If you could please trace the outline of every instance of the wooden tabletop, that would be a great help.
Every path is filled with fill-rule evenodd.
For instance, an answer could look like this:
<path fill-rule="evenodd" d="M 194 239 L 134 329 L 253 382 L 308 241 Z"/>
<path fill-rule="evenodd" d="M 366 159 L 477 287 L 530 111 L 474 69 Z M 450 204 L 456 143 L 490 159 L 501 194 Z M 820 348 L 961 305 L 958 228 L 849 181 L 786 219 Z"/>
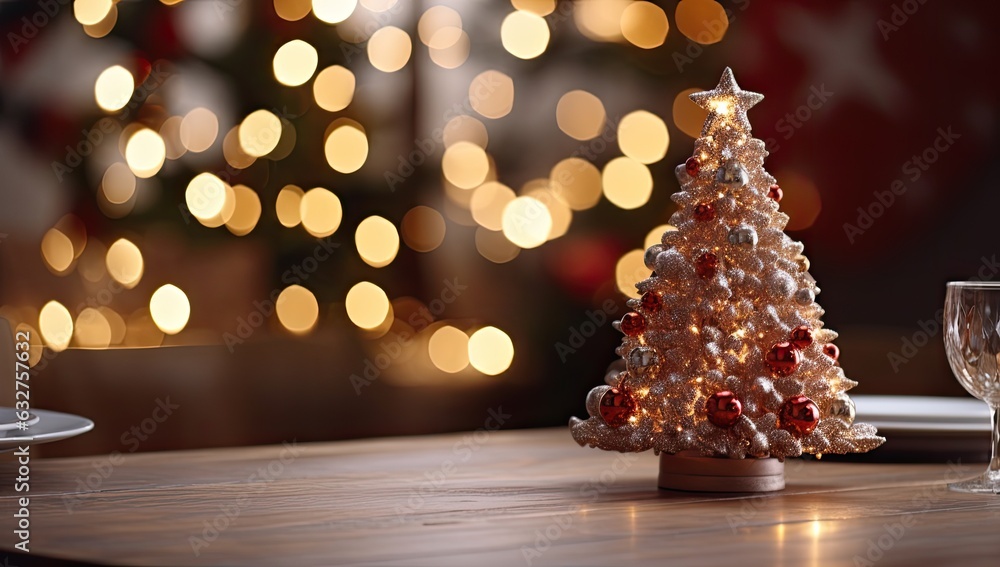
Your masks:
<path fill-rule="evenodd" d="M 1000 498 L 947 492 L 945 482 L 979 473 L 985 465 L 866 464 L 792 460 L 786 464 L 787 488 L 782 492 L 756 496 L 679 493 L 656 490 L 657 459 L 650 453 L 623 455 L 578 447 L 562 428 L 307 444 L 40 460 L 31 461 L 31 552 L 37 554 L 120 565 L 393 565 L 397 566 L 608 565 L 1000 565 Z M 8 458 L 2 464 L 2 547 L 12 550 L 11 519 L 18 495 L 13 489 L 14 466 Z"/>

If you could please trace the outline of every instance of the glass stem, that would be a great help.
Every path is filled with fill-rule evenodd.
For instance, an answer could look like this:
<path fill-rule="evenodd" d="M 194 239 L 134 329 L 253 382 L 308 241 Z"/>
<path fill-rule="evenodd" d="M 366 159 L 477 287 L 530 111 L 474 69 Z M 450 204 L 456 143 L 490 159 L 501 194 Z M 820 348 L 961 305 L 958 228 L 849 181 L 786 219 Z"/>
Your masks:
<path fill-rule="evenodd" d="M 989 469 L 989 474 L 995 478 L 1000 476 L 1000 412 L 997 408 L 990 406 L 992 426 L 992 454 Z"/>

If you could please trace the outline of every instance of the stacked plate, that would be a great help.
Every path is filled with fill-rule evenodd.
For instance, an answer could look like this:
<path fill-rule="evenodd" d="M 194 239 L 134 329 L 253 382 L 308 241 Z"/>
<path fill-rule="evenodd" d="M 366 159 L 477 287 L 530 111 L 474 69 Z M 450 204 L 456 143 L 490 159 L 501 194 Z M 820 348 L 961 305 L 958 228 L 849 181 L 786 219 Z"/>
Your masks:
<path fill-rule="evenodd" d="M 18 418 L 15 409 L 7 407 L 0 407 L 0 452 L 15 450 L 19 446 L 33 445 L 61 440 L 87 432 L 93 428 L 94 424 L 91 420 L 74 415 L 51 411 L 41 410 L 30 410 L 28 417 L 23 423 Z"/>

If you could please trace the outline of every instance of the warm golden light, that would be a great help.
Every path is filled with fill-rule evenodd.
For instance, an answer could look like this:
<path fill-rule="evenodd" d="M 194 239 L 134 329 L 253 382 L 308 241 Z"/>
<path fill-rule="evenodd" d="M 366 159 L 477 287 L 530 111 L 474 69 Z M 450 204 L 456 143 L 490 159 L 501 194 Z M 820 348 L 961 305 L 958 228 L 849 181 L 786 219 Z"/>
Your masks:
<path fill-rule="evenodd" d="M 69 310 L 57 301 L 48 301 L 39 312 L 39 330 L 47 346 L 55 352 L 59 352 L 67 348 L 73 336 L 73 320 Z"/>
<path fill-rule="evenodd" d="M 478 75 L 472 80 L 469 90 L 469 99 L 471 107 L 478 113 L 486 118 L 497 119 L 507 115 L 512 109 L 514 101 L 514 87 L 512 79 L 508 76 L 496 70 L 488 70 Z"/>
<path fill-rule="evenodd" d="M 519 255 L 521 248 L 508 240 L 501 231 L 492 231 L 483 227 L 477 227 L 475 235 L 475 242 L 477 250 L 484 258 L 492 262 L 499 264 L 505 263 L 513 260 Z"/>
<path fill-rule="evenodd" d="M 550 189 L 547 185 L 539 188 L 523 192 L 528 196 L 532 197 L 544 204 L 547 209 L 552 220 L 551 228 L 546 240 L 552 240 L 562 236 L 568 232 L 572 219 L 572 212 L 569 206 Z"/>
<path fill-rule="evenodd" d="M 577 140 L 589 140 L 599 135 L 604 127 L 606 116 L 604 107 L 599 98 L 588 92 L 581 90 L 573 90 L 563 95 L 557 103 L 556 118 L 560 130 Z"/>
<path fill-rule="evenodd" d="M 317 300 L 311 291 L 299 285 L 291 285 L 283 290 L 279 295 L 275 305 L 275 310 L 280 323 L 289 331 L 295 334 L 305 334 L 312 330 L 318 321 L 319 307 Z"/>
<path fill-rule="evenodd" d="M 277 217 L 279 222 L 283 226 L 290 228 L 297 226 L 301 223 L 300 206 L 301 201 L 304 191 L 296 185 L 286 185 L 280 190 L 276 199 L 276 204 L 275 208 Z"/>
<path fill-rule="evenodd" d="M 553 12 L 556 6 L 556 0 L 512 0 L 513 7 L 519 10 L 524 10 L 541 16 L 545 16 Z"/>
<path fill-rule="evenodd" d="M 378 328 L 386 319 L 390 311 L 390 303 L 388 297 L 382 289 L 373 283 L 362 281 L 355 285 L 348 291 L 345 302 L 345 306 L 349 319 L 360 328 L 369 330 Z"/>
<path fill-rule="evenodd" d="M 189 183 L 185 192 L 185 201 L 189 211 L 195 218 L 207 226 L 221 226 L 232 214 L 226 215 L 229 200 L 234 209 L 235 203 L 231 188 L 215 175 L 206 172 L 197 175 Z"/>
<path fill-rule="evenodd" d="M 622 39 L 622 32 L 620 23 L 625 9 L 631 4 L 631 0 L 575 0 L 573 7 L 573 16 L 577 27 L 584 36 L 596 41 L 616 41 Z"/>
<path fill-rule="evenodd" d="M 599 202 L 602 192 L 601 173 L 593 164 L 583 159 L 574 157 L 565 159 L 559 162 L 550 172 L 549 182 L 553 191 L 574 210 L 585 210 L 593 207 Z"/>
<path fill-rule="evenodd" d="M 307 16 L 312 8 L 312 4 L 311 0 L 273 0 L 274 9 L 278 16 L 287 21 L 297 21 Z"/>
<path fill-rule="evenodd" d="M 315 73 L 318 63 L 318 54 L 316 49 L 308 43 L 299 39 L 295 39 L 283 44 L 275 53 L 272 63 L 273 72 L 276 79 L 281 84 L 294 87 L 306 83 Z"/>
<path fill-rule="evenodd" d="M 373 67 L 381 71 L 388 73 L 397 71 L 406 65 L 412 52 L 412 44 L 409 36 L 405 31 L 393 26 L 386 26 L 376 31 L 368 41 L 367 48 L 369 59 Z"/>
<path fill-rule="evenodd" d="M 781 210 L 790 217 L 784 230 L 801 230 L 811 227 L 815 222 L 822 208 L 822 202 L 819 190 L 812 179 L 793 170 L 785 169 L 776 173 L 775 177 L 779 180 L 782 189 L 784 193 L 781 203 Z"/>
<path fill-rule="evenodd" d="M 281 122 L 279 118 L 269 111 L 261 109 L 254 112 L 247 116 L 239 126 L 238 139 L 242 150 L 247 154 L 254 157 L 262 157 L 274 150 L 281 136 Z"/>
<path fill-rule="evenodd" d="M 684 35 L 693 41 L 703 44 L 712 44 L 722 40 L 728 28 L 729 21 L 724 7 L 714 0 L 683 0 L 676 6 L 675 19 L 678 30 Z"/>
<path fill-rule="evenodd" d="M 244 185 L 236 185 L 232 187 L 235 199 L 235 206 L 233 214 L 225 223 L 228 230 L 235 235 L 242 236 L 250 233 L 256 226 L 260 219 L 262 208 L 259 197 L 255 191 Z"/>
<path fill-rule="evenodd" d="M 550 37 L 550 33 L 547 22 L 540 16 L 531 12 L 518 10 L 509 14 L 503 21 L 501 27 L 501 41 L 504 48 L 513 55 L 522 59 L 532 59 L 542 54 L 547 47 Z"/>
<path fill-rule="evenodd" d="M 313 92 L 317 105 L 322 109 L 332 112 L 337 112 L 344 109 L 352 102 L 356 86 L 356 80 L 354 74 L 349 70 L 337 64 L 324 69 L 317 75 L 313 85 Z"/>
<path fill-rule="evenodd" d="M 112 334 L 110 325 L 102 313 L 96 309 L 88 307 L 82 310 L 77 317 L 74 329 L 74 340 L 77 345 L 84 348 L 106 348 L 111 344 Z"/>
<path fill-rule="evenodd" d="M 487 154 L 481 147 L 470 142 L 460 141 L 446 148 L 442 160 L 442 168 L 444 176 L 449 182 L 462 189 L 471 189 L 483 183 L 489 171 L 489 160 Z"/>
<path fill-rule="evenodd" d="M 28 335 L 29 339 L 29 345 L 28 349 L 29 357 L 27 363 L 30 367 L 34 367 L 41 359 L 44 350 L 43 345 L 43 339 L 32 325 L 23 322 L 17 324 L 14 330 L 15 336 L 19 333 L 24 333 Z"/>
<path fill-rule="evenodd" d="M 429 252 L 439 247 L 445 238 L 446 226 L 443 216 L 436 210 L 426 206 L 416 206 L 405 214 L 401 223 L 401 231 L 404 242 L 412 249 L 418 252 Z"/>
<path fill-rule="evenodd" d="M 458 12 L 448 6 L 437 5 L 429 8 L 423 13 L 418 22 L 418 35 L 422 43 L 429 45 L 435 33 L 439 30 L 446 27 L 451 27 L 462 29 L 462 19 Z"/>
<path fill-rule="evenodd" d="M 95 83 L 95 98 L 99 107 L 106 111 L 115 111 L 124 107 L 132 97 L 135 85 L 133 76 L 128 70 L 121 66 L 115 65 L 104 70 L 98 77 Z"/>
<path fill-rule="evenodd" d="M 322 21 L 331 24 L 336 24 L 342 22 L 352 15 L 357 6 L 357 0 L 312 0 L 312 9 L 315 16 Z"/>
<path fill-rule="evenodd" d="M 677 228 L 669 224 L 664 224 L 656 227 L 649 231 L 644 242 L 644 248 L 647 249 L 655 244 L 661 244 L 663 234 L 668 231 L 676 231 Z"/>
<path fill-rule="evenodd" d="M 89 37 L 96 38 L 102 38 L 109 34 L 113 29 L 117 21 L 118 13 L 117 6 L 113 4 L 107 14 L 96 24 L 85 24 L 82 26 L 84 31 Z"/>
<path fill-rule="evenodd" d="M 61 275 L 67 273 L 75 259 L 73 242 L 65 234 L 55 228 L 51 228 L 44 235 L 41 242 L 41 253 L 47 267 L 55 273 Z"/>
<path fill-rule="evenodd" d="M 233 126 L 223 139 L 223 156 L 228 164 L 237 169 L 243 169 L 248 167 L 254 163 L 257 158 L 245 152 L 239 142 L 239 126 Z"/>
<path fill-rule="evenodd" d="M 115 162 L 110 165 L 102 178 L 101 187 L 105 197 L 111 204 L 122 204 L 127 202 L 134 196 L 136 187 L 136 178 L 127 165 L 120 162 Z"/>
<path fill-rule="evenodd" d="M 381 216 L 372 216 L 363 220 L 359 225 L 355 234 L 355 243 L 359 254 L 364 262 L 374 267 L 378 268 L 386 266 L 392 262 L 399 250 L 399 236 L 395 227 L 391 222 Z"/>
<path fill-rule="evenodd" d="M 515 192 L 502 183 L 491 181 L 482 184 L 474 190 L 470 202 L 470 211 L 474 220 L 483 227 L 492 231 L 502 230 L 502 220 L 504 208 L 517 197 Z"/>
<path fill-rule="evenodd" d="M 79 23 L 85 25 L 94 25 L 101 22 L 113 7 L 113 0 L 74 0 L 73 6 L 74 16 Z"/>
<path fill-rule="evenodd" d="M 101 282 L 107 274 L 106 261 L 107 248 L 103 246 L 100 241 L 95 240 L 91 240 L 82 254 L 79 258 L 77 270 L 86 281 L 93 283 Z"/>
<path fill-rule="evenodd" d="M 699 137 L 704 123 L 707 117 L 707 111 L 694 103 L 689 97 L 691 94 L 702 91 L 704 89 L 693 88 L 689 88 L 678 93 L 674 100 L 672 108 L 672 114 L 674 122 L 679 129 L 686 134 L 694 138 Z"/>
<path fill-rule="evenodd" d="M 343 212 L 341 202 L 336 195 L 324 188 L 314 188 L 305 193 L 300 200 L 299 216 L 303 226 L 308 233 L 315 237 L 321 238 L 333 234 L 338 228 L 342 220 Z"/>
<path fill-rule="evenodd" d="M 161 168 L 165 160 L 165 153 L 166 149 L 163 140 L 157 132 L 147 128 L 142 128 L 134 133 L 127 141 L 125 151 L 125 156 L 128 166 L 137 177 L 146 178 L 154 176 Z"/>
<path fill-rule="evenodd" d="M 110 340 L 109 344 L 113 345 L 122 344 L 126 333 L 126 324 L 123 318 L 116 312 L 112 309 L 106 306 L 99 306 L 98 310 L 105 319 L 109 326 L 110 334 Z"/>
<path fill-rule="evenodd" d="M 629 113 L 618 124 L 618 143 L 620 148 L 625 155 L 643 164 L 650 164 L 660 161 L 666 154 L 669 144 L 669 135 L 667 127 L 663 120 L 657 116 L 645 110 L 640 110 Z"/>
<path fill-rule="evenodd" d="M 628 157 L 620 157 L 612 160 L 606 164 L 602 176 L 602 184 L 604 194 L 610 202 L 623 209 L 635 209 L 647 203 L 651 195 L 653 186 L 653 179 L 647 167 L 641 163 Z"/>
<path fill-rule="evenodd" d="M 468 340 L 468 357 L 472 367 L 486 375 L 497 375 L 502 373 L 510 367 L 514 354 L 514 346 L 509 336 L 497 327 L 488 326 L 475 331 Z"/>
<path fill-rule="evenodd" d="M 652 49 L 663 45 L 669 29 L 668 19 L 663 9 L 653 3 L 644 1 L 636 1 L 626 7 L 622 14 L 620 22 L 622 34 L 626 40 L 638 47 L 645 49 Z"/>
<path fill-rule="evenodd" d="M 138 247 L 129 240 L 123 238 L 116 241 L 109 247 L 105 258 L 105 262 L 108 273 L 113 279 L 128 289 L 135 287 L 141 279 L 144 272 L 144 260 Z"/>
<path fill-rule="evenodd" d="M 460 66 L 467 60 L 470 49 L 470 38 L 460 27 L 447 26 L 439 29 L 435 32 L 428 43 L 429 56 L 434 63 L 445 69 L 454 69 Z"/>
<path fill-rule="evenodd" d="M 389 10 L 397 4 L 398 0 L 361 0 L 361 5 L 371 12 L 380 13 Z"/>
<path fill-rule="evenodd" d="M 167 159 L 174 160 L 178 159 L 185 154 L 187 150 L 181 141 L 180 128 L 184 118 L 180 116 L 170 116 L 161 124 L 158 131 L 165 144 L 165 155 Z"/>
<path fill-rule="evenodd" d="M 126 330 L 123 345 L 130 347 L 156 347 L 162 345 L 164 334 L 157 326 L 153 320 L 148 308 L 144 307 L 131 313 L 128 317 L 126 323 Z"/>
<path fill-rule="evenodd" d="M 505 237 L 513 243 L 522 248 L 528 249 L 537 247 L 547 241 L 553 224 L 551 215 L 547 207 L 542 202 L 532 197 L 522 196 L 514 199 L 505 206 L 502 215 L 502 230 Z"/>
<path fill-rule="evenodd" d="M 428 344 L 428 354 L 435 367 L 447 373 L 456 373 L 465 369 L 469 364 L 469 337 L 462 331 L 448 324 L 437 329 L 430 338 Z"/>
<path fill-rule="evenodd" d="M 188 151 L 198 153 L 209 149 L 215 142 L 218 136 L 219 128 L 218 119 L 213 112 L 205 108 L 197 107 L 188 112 L 182 120 L 179 133 L 181 142 Z"/>
<path fill-rule="evenodd" d="M 458 142 L 463 141 L 470 142 L 484 149 L 487 147 L 489 138 L 487 130 L 484 124 L 476 118 L 465 115 L 459 115 L 449 120 L 443 129 L 443 143 L 446 148 Z"/>
<path fill-rule="evenodd" d="M 369 146 L 366 134 L 351 124 L 344 124 L 333 129 L 330 133 L 325 142 L 324 148 L 326 159 L 331 168 L 339 172 L 347 174 L 352 173 L 360 169 L 368 158 Z"/>
<path fill-rule="evenodd" d="M 621 257 L 617 262 L 615 271 L 616 277 L 616 286 L 620 292 L 629 297 L 637 298 L 640 295 L 635 287 L 635 284 L 650 275 L 650 269 L 644 265 L 644 250 L 635 249 L 630 251 Z"/>

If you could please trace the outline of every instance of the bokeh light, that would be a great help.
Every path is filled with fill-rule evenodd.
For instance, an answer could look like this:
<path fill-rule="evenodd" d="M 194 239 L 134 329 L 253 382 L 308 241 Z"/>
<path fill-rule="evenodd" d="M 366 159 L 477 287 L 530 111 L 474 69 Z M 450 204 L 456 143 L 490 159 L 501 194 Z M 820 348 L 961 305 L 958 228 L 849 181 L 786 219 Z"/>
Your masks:
<path fill-rule="evenodd" d="M 279 294 L 275 304 L 275 310 L 279 321 L 283 327 L 294 334 L 305 334 L 312 330 L 318 321 L 319 313 L 319 306 L 317 300 L 311 291 L 299 285 L 290 285 Z"/>
<path fill-rule="evenodd" d="M 680 92 L 675 98 L 672 107 L 672 114 L 675 125 L 683 132 L 689 136 L 696 138 L 700 136 L 705 121 L 707 117 L 707 111 L 694 103 L 690 98 L 691 94 L 702 91 L 702 89 L 696 88 L 690 88 Z"/>
<path fill-rule="evenodd" d="M 98 310 L 108 323 L 111 334 L 110 345 L 117 345 L 122 343 L 126 334 L 126 324 L 123 318 L 114 310 L 107 306 L 99 306 Z"/>
<path fill-rule="evenodd" d="M 102 178 L 101 189 L 106 199 L 113 204 L 122 204 L 127 202 L 134 196 L 136 188 L 136 178 L 127 165 L 121 162 L 115 162 L 110 165 Z"/>
<path fill-rule="evenodd" d="M 55 228 L 51 228 L 44 235 L 41 242 L 41 251 L 42 257 L 47 267 L 53 272 L 60 275 L 67 274 L 75 259 L 74 252 L 74 247 L 72 241 L 62 232 Z"/>
<path fill-rule="evenodd" d="M 135 287 L 141 279 L 144 272 L 144 260 L 138 247 L 134 243 L 122 237 L 109 246 L 105 258 L 105 262 L 108 274 L 116 281 L 128 289 Z"/>
<path fill-rule="evenodd" d="M 315 16 L 320 20 L 326 23 L 335 24 L 342 22 L 352 15 L 357 6 L 357 0 L 312 0 L 312 9 Z"/>
<path fill-rule="evenodd" d="M 54 352 L 59 352 L 67 348 L 73 336 L 73 319 L 67 308 L 60 303 L 53 300 L 45 304 L 39 312 L 39 331 L 47 346 Z"/>
<path fill-rule="evenodd" d="M 361 0 L 361 5 L 371 12 L 378 13 L 384 12 L 392 8 L 397 4 L 398 0 Z"/>
<path fill-rule="evenodd" d="M 350 321 L 360 328 L 369 330 L 378 328 L 386 319 L 390 311 L 390 302 L 385 292 L 378 286 L 370 282 L 363 281 L 356 284 L 348 291 L 345 301 L 345 307 Z"/>
<path fill-rule="evenodd" d="M 616 265 L 615 271 L 616 279 L 616 285 L 620 292 L 629 297 L 636 298 L 640 295 L 634 284 L 650 275 L 650 269 L 644 265 L 644 250 L 636 249 L 628 252 L 620 258 Z"/>
<path fill-rule="evenodd" d="M 228 221 L 235 209 L 235 196 L 231 187 L 213 174 L 205 172 L 197 175 L 189 183 L 185 192 L 185 202 L 190 213 L 200 222 L 206 226 L 213 227 L 220 226 Z"/>
<path fill-rule="evenodd" d="M 95 308 L 87 307 L 78 314 L 74 327 L 74 335 L 73 340 L 77 346 L 84 348 L 101 349 L 106 348 L 111 344 L 112 332 L 110 325 L 102 313 Z"/>
<path fill-rule="evenodd" d="M 112 5 L 105 17 L 95 24 L 85 24 L 82 26 L 85 33 L 92 38 L 102 38 L 109 34 L 117 23 L 118 15 L 117 5 Z"/>
<path fill-rule="evenodd" d="M 477 250 L 484 258 L 494 263 L 501 264 L 512 261 L 520 254 L 521 248 L 516 245 L 506 238 L 502 231 L 494 231 L 481 227 L 477 227 L 475 235 L 475 242 Z"/>
<path fill-rule="evenodd" d="M 428 346 L 428 353 L 431 361 L 438 369 L 448 373 L 459 373 L 469 365 L 469 337 L 462 331 L 450 325 L 444 325 L 436 330 L 429 339 Z"/>
<path fill-rule="evenodd" d="M 169 116 L 159 127 L 158 132 L 163 140 L 165 145 L 165 155 L 167 159 L 172 160 L 180 159 L 187 151 L 181 140 L 180 129 L 183 120 L 183 116 Z"/>
<path fill-rule="evenodd" d="M 546 185 L 533 189 L 524 191 L 524 195 L 532 197 L 543 203 L 548 211 L 552 221 L 547 240 L 552 240 L 563 236 L 568 230 L 572 221 L 572 211 L 565 201 L 558 197 L 554 191 L 549 187 L 546 180 L 542 180 Z"/>
<path fill-rule="evenodd" d="M 462 141 L 470 142 L 484 149 L 487 147 L 489 139 L 487 130 L 484 124 L 476 118 L 465 115 L 459 115 L 449 120 L 445 125 L 442 135 L 445 148 Z"/>
<path fill-rule="evenodd" d="M 651 174 L 646 166 L 636 160 L 626 157 L 620 157 L 612 160 L 606 164 L 602 174 L 602 184 L 604 194 L 610 202 L 623 209 L 635 209 L 647 203 L 652 193 L 653 181 Z"/>
<path fill-rule="evenodd" d="M 163 331 L 158 328 L 149 311 L 148 307 L 143 307 L 132 312 L 128 317 L 126 321 L 126 330 L 123 344 L 128 347 L 156 347 L 161 345 L 163 341 L 164 335 Z"/>
<path fill-rule="evenodd" d="M 551 215 L 547 207 L 537 199 L 527 196 L 520 196 L 509 202 L 504 208 L 502 215 L 502 230 L 505 237 L 518 246 L 525 249 L 535 248 L 547 241 L 553 224 Z"/>
<path fill-rule="evenodd" d="M 122 66 L 114 65 L 104 70 L 97 78 L 94 89 L 96 102 L 101 109 L 109 112 L 118 110 L 126 106 L 133 94 L 135 86 L 132 74 Z"/>
<path fill-rule="evenodd" d="M 279 192 L 276 199 L 275 211 L 280 224 L 285 227 L 291 228 L 297 226 L 301 223 L 300 205 L 304 192 L 300 187 L 293 185 L 285 185 Z"/>
<path fill-rule="evenodd" d="M 387 73 L 395 72 L 404 67 L 408 61 L 412 52 L 412 45 L 409 35 L 401 29 L 393 26 L 386 26 L 376 31 L 368 41 L 367 48 L 369 59 L 373 67 Z"/>
<path fill-rule="evenodd" d="M 639 110 L 630 113 L 621 119 L 618 126 L 618 143 L 620 148 L 625 155 L 643 164 L 651 164 L 661 160 L 666 154 L 669 144 L 669 132 L 663 120 L 657 116 L 645 110 Z"/>
<path fill-rule="evenodd" d="M 502 183 L 491 181 L 482 184 L 474 190 L 469 205 L 470 211 L 474 220 L 483 227 L 492 231 L 502 230 L 502 220 L 504 208 L 517 197 L 515 192 Z"/>
<path fill-rule="evenodd" d="M 437 29 L 427 44 L 429 56 L 434 63 L 445 69 L 454 69 L 460 66 L 467 60 L 470 50 L 470 38 L 462 28 L 451 26 L 447 26 Z"/>
<path fill-rule="evenodd" d="M 243 169 L 248 167 L 254 163 L 257 158 L 245 152 L 240 144 L 239 137 L 239 126 L 233 126 L 223 139 L 223 156 L 228 164 L 237 169 Z"/>
<path fill-rule="evenodd" d="M 556 111 L 556 118 L 558 126 L 564 133 L 577 140 L 589 140 L 599 135 L 604 127 L 606 119 L 605 109 L 599 98 L 588 92 L 581 90 L 574 90 L 566 93 L 558 101 Z"/>
<path fill-rule="evenodd" d="M 625 9 L 631 4 L 632 0 L 576 0 L 573 4 L 573 15 L 575 24 L 582 34 L 590 39 L 597 41 L 619 41 L 622 37 L 622 31 L 620 23 Z"/>
<path fill-rule="evenodd" d="M 308 43 L 299 39 L 294 39 L 282 45 L 276 52 L 273 58 L 272 65 L 275 78 L 281 84 L 294 87 L 306 83 L 315 73 L 318 63 L 318 54 L 316 49 Z"/>
<path fill-rule="evenodd" d="M 496 327 L 488 326 L 477 330 L 468 338 L 468 356 L 470 364 L 477 370 L 487 375 L 497 375 L 502 373 L 510 367 L 514 356 L 514 346 L 509 336 L 504 332 Z"/>
<path fill-rule="evenodd" d="M 73 7 L 74 17 L 80 24 L 87 25 L 94 25 L 101 22 L 113 7 L 113 0 L 74 0 Z"/>
<path fill-rule="evenodd" d="M 814 181 L 809 177 L 790 169 L 779 170 L 775 175 L 783 191 L 783 196 L 780 204 L 782 212 L 790 217 L 784 230 L 802 230 L 810 227 L 814 224 L 822 209 L 821 195 Z"/>
<path fill-rule="evenodd" d="M 200 107 L 193 109 L 184 116 L 180 125 L 180 140 L 186 150 L 197 153 L 209 149 L 216 141 L 219 129 L 218 119 L 214 113 L 206 108 Z"/>
<path fill-rule="evenodd" d="M 347 174 L 355 172 L 363 166 L 368 156 L 369 148 L 367 137 L 363 131 L 348 122 L 334 128 L 327 137 L 324 146 L 326 159 L 331 168 L 339 172 Z"/>
<path fill-rule="evenodd" d="M 460 141 L 446 148 L 442 160 L 442 168 L 444 176 L 449 182 L 462 189 L 471 189 L 483 183 L 489 171 L 490 166 L 488 157 L 484 150 L 479 146 L 470 142 Z"/>
<path fill-rule="evenodd" d="M 381 216 L 370 216 L 361 222 L 355 232 L 355 243 L 359 254 L 364 262 L 371 266 L 378 268 L 386 266 L 392 262 L 399 250 L 399 236 L 395 227 L 391 222 Z"/>
<path fill-rule="evenodd" d="M 460 14 L 452 8 L 441 5 L 437 5 L 429 8 L 423 13 L 418 21 L 418 36 L 424 45 L 429 45 L 436 32 L 445 27 L 451 27 L 462 29 L 462 20 Z"/>
<path fill-rule="evenodd" d="M 514 102 L 514 89 L 513 80 L 505 74 L 495 70 L 488 70 L 476 76 L 470 83 L 469 94 L 470 106 L 478 113 L 486 118 L 497 119 L 507 115 L 512 110 Z"/>
<path fill-rule="evenodd" d="M 319 107 L 330 112 L 336 112 L 344 109 L 352 102 L 356 86 L 356 80 L 354 74 L 349 70 L 337 64 L 324 69 L 317 75 L 313 85 L 314 98 Z"/>
<path fill-rule="evenodd" d="M 129 137 L 124 153 L 128 166 L 137 177 L 146 178 L 154 176 L 161 168 L 165 160 L 165 153 L 166 149 L 163 140 L 157 132 L 147 128 L 141 128 Z"/>
<path fill-rule="evenodd" d="M 276 14 L 283 19 L 287 21 L 296 21 L 300 20 L 308 15 L 312 8 L 312 4 L 311 0 L 274 0 L 273 3 Z"/>
<path fill-rule="evenodd" d="M 160 287 L 152 294 L 149 304 L 150 315 L 158 328 L 165 334 L 172 335 L 179 333 L 187 325 L 190 315 L 190 304 L 186 294 L 179 288 L 172 284 L 167 284 Z"/>
<path fill-rule="evenodd" d="M 413 208 L 404 215 L 401 224 L 401 231 L 404 242 L 412 249 L 418 252 L 429 252 L 439 247 L 445 238 L 446 230 L 446 224 L 441 214 L 435 209 L 421 205 Z"/>
<path fill-rule="evenodd" d="M 637 1 L 628 5 L 622 13 L 620 24 L 623 37 L 635 46 L 645 49 L 652 49 L 663 45 L 669 29 L 668 19 L 662 8 L 650 2 L 642 1 Z"/>
<path fill-rule="evenodd" d="M 235 206 L 233 214 L 225 223 L 228 230 L 235 235 L 242 236 L 250 233 L 256 226 L 260 219 L 262 210 L 260 198 L 254 190 L 244 185 L 239 184 L 232 187 L 235 199 Z"/>
<path fill-rule="evenodd" d="M 669 224 L 664 224 L 656 227 L 649 231 L 644 242 L 644 248 L 647 249 L 655 244 L 661 244 L 663 234 L 668 231 L 676 231 L 677 228 Z"/>
<path fill-rule="evenodd" d="M 340 225 L 343 217 L 343 211 L 340 199 L 327 189 L 317 187 L 306 192 L 300 199 L 299 217 L 303 226 L 308 233 L 315 237 L 320 238 L 332 235 Z"/>
<path fill-rule="evenodd" d="M 583 159 L 573 157 L 562 160 L 554 166 L 550 173 L 549 182 L 554 192 L 574 210 L 585 210 L 593 207 L 599 202 L 602 192 L 601 173 L 593 164 Z"/>
<path fill-rule="evenodd" d="M 712 44 L 721 41 L 728 29 L 729 21 L 724 7 L 714 0 L 681 0 L 676 7 L 675 16 L 676 24 L 679 31 L 688 38 L 700 44 Z"/>
<path fill-rule="evenodd" d="M 553 12 L 556 7 L 556 0 L 511 0 L 513 7 L 519 10 L 524 10 L 541 16 L 545 16 Z"/>
<path fill-rule="evenodd" d="M 532 59 L 542 54 L 547 47 L 550 37 L 548 25 L 544 18 L 532 12 L 518 10 L 507 15 L 501 24 L 501 41 L 504 48 L 513 55 L 522 59 Z"/>
<path fill-rule="evenodd" d="M 241 148 L 247 154 L 254 157 L 262 157 L 274 150 L 281 136 L 281 122 L 279 118 L 269 111 L 261 109 L 248 115 L 239 126 L 238 137 Z"/>

